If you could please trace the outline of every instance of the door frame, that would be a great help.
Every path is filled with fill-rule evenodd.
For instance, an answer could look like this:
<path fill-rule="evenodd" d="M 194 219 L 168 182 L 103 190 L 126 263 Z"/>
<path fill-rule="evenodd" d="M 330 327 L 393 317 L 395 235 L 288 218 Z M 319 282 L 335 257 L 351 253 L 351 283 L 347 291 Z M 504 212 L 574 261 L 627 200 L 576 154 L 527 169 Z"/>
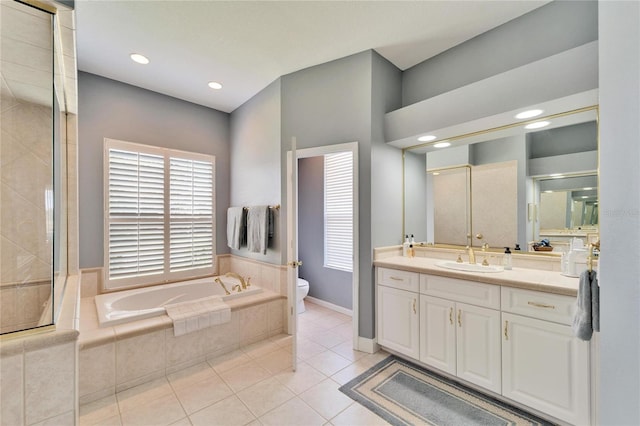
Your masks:
<path fill-rule="evenodd" d="M 299 159 L 322 156 L 333 153 L 350 151 L 353 155 L 353 245 L 352 296 L 352 329 L 353 333 L 352 344 L 353 348 L 359 350 L 359 181 L 358 177 L 359 173 L 358 160 L 358 142 L 344 143 L 300 149 L 295 149 L 295 158 L 296 164 Z M 287 191 L 291 191 L 292 181 L 287 178 Z M 298 179 L 296 166 L 296 176 L 293 177 L 296 183 L 296 191 Z M 287 251 L 291 251 L 291 247 L 288 244 Z M 296 235 L 296 241 L 292 243 L 297 245 L 297 232 Z M 287 222 L 290 222 L 291 217 L 287 217 Z M 292 207 L 297 210 L 297 205 Z M 287 229 L 291 229 L 289 223 Z M 292 155 L 290 150 L 288 156 Z M 290 330 L 291 333 L 296 330 Z"/>

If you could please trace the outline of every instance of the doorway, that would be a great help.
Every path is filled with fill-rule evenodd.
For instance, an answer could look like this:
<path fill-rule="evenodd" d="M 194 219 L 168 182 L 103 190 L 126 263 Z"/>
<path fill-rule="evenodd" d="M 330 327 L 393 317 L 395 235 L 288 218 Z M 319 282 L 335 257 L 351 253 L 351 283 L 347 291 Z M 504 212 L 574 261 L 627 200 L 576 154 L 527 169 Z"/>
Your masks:
<path fill-rule="evenodd" d="M 290 239 L 288 246 L 290 254 L 287 258 L 301 261 L 296 273 L 291 276 L 289 284 L 290 288 L 296 289 L 298 274 L 309 282 L 311 301 L 339 312 L 351 315 L 352 321 L 352 347 L 358 350 L 358 296 L 359 292 L 358 267 L 358 179 L 357 142 L 290 151 L 289 156 L 289 169 L 288 192 L 290 200 L 290 209 L 294 209 L 296 213 L 288 216 L 288 221 L 295 222 L 288 224 Z M 351 200 L 350 259 L 349 266 L 339 262 L 347 259 L 343 250 L 346 240 L 329 241 L 328 245 L 335 244 L 339 255 L 337 260 L 327 256 L 327 238 L 332 239 L 327 226 L 331 226 L 330 200 L 326 200 L 327 195 L 324 187 L 326 168 L 327 158 L 332 157 L 348 159 L 352 166 L 350 171 L 352 184 L 350 192 Z M 290 300 L 290 333 L 297 334 L 298 307 L 295 300 Z M 296 291 L 289 291 L 290 299 L 295 295 Z M 337 195 L 338 199 L 346 194 L 342 193 Z M 344 156 L 339 153 L 349 154 Z"/>

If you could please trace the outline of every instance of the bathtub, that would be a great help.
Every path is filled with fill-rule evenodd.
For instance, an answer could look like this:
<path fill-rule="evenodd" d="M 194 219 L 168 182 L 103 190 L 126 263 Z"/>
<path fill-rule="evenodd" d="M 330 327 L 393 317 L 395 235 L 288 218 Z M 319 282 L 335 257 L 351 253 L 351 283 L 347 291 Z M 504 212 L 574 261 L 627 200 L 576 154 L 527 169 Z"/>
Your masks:
<path fill-rule="evenodd" d="M 190 301 L 217 295 L 224 300 L 260 293 L 262 289 L 252 284 L 245 290 L 227 295 L 219 284 L 214 281 L 215 277 L 204 278 L 136 289 L 97 295 L 95 301 L 100 327 L 105 327 L 141 319 L 165 314 L 164 305 Z M 229 290 L 239 282 L 236 278 L 221 276 L 220 278 Z"/>

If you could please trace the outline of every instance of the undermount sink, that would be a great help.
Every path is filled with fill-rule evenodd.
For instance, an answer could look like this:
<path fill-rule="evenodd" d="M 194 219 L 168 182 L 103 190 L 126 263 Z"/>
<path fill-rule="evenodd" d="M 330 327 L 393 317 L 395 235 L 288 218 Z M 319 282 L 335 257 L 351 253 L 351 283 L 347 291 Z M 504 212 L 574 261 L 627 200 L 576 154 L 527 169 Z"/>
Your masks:
<path fill-rule="evenodd" d="M 501 272 L 505 269 L 501 266 L 492 265 L 484 266 L 482 264 L 478 264 L 460 263 L 453 261 L 443 261 L 436 263 L 436 266 L 456 270 L 470 272 L 492 273 Z"/>

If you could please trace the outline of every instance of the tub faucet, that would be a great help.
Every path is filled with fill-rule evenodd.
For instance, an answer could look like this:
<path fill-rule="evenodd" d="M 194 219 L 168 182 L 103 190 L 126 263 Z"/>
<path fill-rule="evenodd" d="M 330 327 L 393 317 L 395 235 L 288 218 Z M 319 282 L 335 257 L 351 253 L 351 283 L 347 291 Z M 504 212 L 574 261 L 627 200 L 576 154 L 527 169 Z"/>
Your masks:
<path fill-rule="evenodd" d="M 227 272 L 224 276 L 237 278 L 240 282 L 241 287 L 242 289 L 246 289 L 247 288 L 247 284 L 242 276 L 236 273 L 232 272 Z"/>
<path fill-rule="evenodd" d="M 226 288 L 225 284 L 221 281 L 219 277 L 216 277 L 214 281 L 221 285 L 223 289 L 224 290 L 226 295 L 230 295 L 231 294 L 227 288 Z"/>

